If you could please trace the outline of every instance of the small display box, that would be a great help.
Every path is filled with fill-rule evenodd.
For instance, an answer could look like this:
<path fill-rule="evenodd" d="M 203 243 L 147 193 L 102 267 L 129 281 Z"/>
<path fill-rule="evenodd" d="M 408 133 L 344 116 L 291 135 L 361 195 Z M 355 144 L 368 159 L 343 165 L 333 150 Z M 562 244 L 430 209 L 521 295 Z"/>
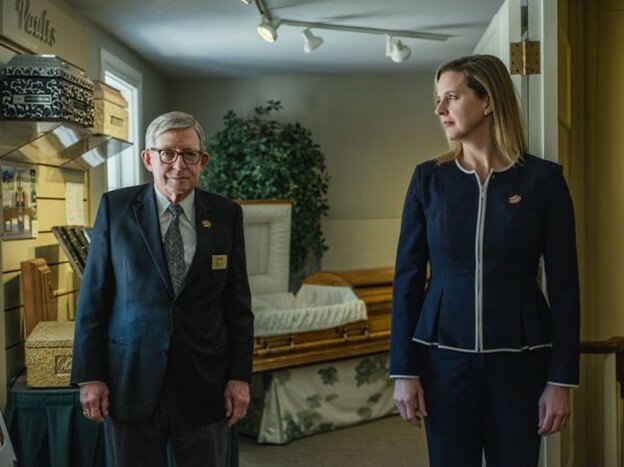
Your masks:
<path fill-rule="evenodd" d="M 128 104 L 122 95 L 120 91 L 100 81 L 95 81 L 95 88 L 94 99 L 95 107 L 95 121 L 93 129 L 94 133 L 110 136 L 127 141 L 129 135 L 128 114 L 127 110 Z"/>
<path fill-rule="evenodd" d="M 1 89 L 2 118 L 13 120 L 46 121 L 58 121 L 76 124 L 88 128 L 94 125 L 94 88 L 93 83 L 80 68 L 54 55 L 17 55 L 10 60 L 3 69 Z"/>
<path fill-rule="evenodd" d="M 27 383 L 29 387 L 37 388 L 50 387 L 66 387 L 70 385 L 70 377 L 72 362 L 72 354 L 74 330 L 74 322 L 42 321 L 35 328 L 26 341 L 25 352 L 27 371 Z"/>

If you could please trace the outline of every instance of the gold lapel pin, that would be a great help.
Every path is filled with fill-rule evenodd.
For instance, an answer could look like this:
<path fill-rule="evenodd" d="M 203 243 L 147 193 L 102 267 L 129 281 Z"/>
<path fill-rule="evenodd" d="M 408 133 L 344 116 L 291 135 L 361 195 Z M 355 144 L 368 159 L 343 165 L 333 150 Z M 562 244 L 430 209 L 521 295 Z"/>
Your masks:
<path fill-rule="evenodd" d="M 519 195 L 514 195 L 509 198 L 509 203 L 511 204 L 515 204 L 519 203 L 522 199 L 523 198 Z"/>
<path fill-rule="evenodd" d="M 202 226 L 206 228 L 210 228 L 212 225 L 212 224 L 209 219 L 204 219 L 202 222 Z"/>

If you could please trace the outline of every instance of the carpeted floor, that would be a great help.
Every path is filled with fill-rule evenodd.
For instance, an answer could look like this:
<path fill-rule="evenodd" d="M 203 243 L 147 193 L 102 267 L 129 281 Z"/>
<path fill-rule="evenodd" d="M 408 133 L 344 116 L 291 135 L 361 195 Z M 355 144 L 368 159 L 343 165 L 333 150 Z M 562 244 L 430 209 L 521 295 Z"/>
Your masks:
<path fill-rule="evenodd" d="M 364 467 L 368 466 L 381 467 L 427 467 L 428 460 L 424 427 L 420 429 L 403 422 L 397 415 L 359 425 L 301 439 L 282 446 L 256 444 L 255 438 L 240 436 L 240 467 Z"/>

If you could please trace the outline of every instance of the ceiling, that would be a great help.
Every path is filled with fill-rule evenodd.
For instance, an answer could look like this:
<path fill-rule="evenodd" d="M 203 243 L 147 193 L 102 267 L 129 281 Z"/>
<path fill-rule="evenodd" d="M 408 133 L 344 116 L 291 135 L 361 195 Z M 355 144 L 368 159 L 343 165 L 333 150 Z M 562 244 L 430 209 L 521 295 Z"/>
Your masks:
<path fill-rule="evenodd" d="M 321 74 L 406 73 L 431 70 L 441 63 L 471 52 L 489 22 L 500 6 L 501 0 L 264 0 L 272 16 L 296 20 L 446 34 L 454 36 L 444 42 L 415 39 L 402 40 L 412 49 L 412 55 L 405 63 L 394 63 L 384 56 L 385 46 L 384 36 L 335 31 L 315 30 L 315 34 L 324 38 L 325 43 L 311 54 L 304 53 L 301 29 L 283 25 L 278 30 L 278 40 L 272 44 L 261 39 L 255 30 L 261 18 L 255 4 L 247 5 L 238 0 L 66 0 L 91 20 L 120 40 L 169 77 L 221 77 L 316 73 Z"/>

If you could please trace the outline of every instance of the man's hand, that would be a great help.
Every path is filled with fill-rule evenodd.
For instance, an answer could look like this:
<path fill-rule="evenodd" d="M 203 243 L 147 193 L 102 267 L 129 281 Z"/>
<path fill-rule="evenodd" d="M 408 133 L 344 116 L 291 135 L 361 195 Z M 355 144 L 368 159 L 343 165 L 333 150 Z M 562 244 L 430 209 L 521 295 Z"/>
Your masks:
<path fill-rule="evenodd" d="M 413 378 L 395 379 L 394 394 L 394 398 L 395 404 L 399 411 L 402 418 L 413 425 L 421 427 L 421 420 L 417 413 L 427 416 L 427 412 L 424 391 L 419 379 Z"/>
<path fill-rule="evenodd" d="M 97 381 L 80 385 L 80 401 L 83 408 L 83 415 L 87 418 L 94 421 L 101 422 L 108 416 L 109 404 L 109 389 L 105 382 Z"/>
<path fill-rule="evenodd" d="M 229 380 L 226 386 L 224 394 L 225 400 L 226 415 L 228 418 L 227 425 L 231 426 L 246 415 L 247 408 L 250 401 L 250 397 L 249 384 L 245 381 L 233 380 Z"/>
<path fill-rule="evenodd" d="M 542 394 L 538 402 L 539 414 L 538 434 L 542 436 L 546 436 L 557 432 L 563 429 L 567 424 L 571 413 L 570 404 L 570 388 L 563 387 L 552 385 L 547 385 Z"/>

